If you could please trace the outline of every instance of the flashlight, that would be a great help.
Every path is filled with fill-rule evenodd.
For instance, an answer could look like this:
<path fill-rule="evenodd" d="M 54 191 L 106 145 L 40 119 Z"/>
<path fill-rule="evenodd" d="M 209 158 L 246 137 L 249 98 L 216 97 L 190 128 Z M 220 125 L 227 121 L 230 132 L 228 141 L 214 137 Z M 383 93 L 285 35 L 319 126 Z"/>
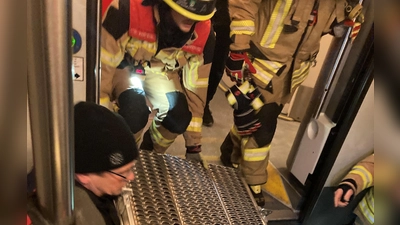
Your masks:
<path fill-rule="evenodd" d="M 130 85 L 132 88 L 136 88 L 142 90 L 143 90 L 143 87 L 142 82 L 144 81 L 145 77 L 145 71 L 141 63 L 137 64 L 139 65 L 133 66 L 133 69 L 131 73 L 130 80 Z"/>

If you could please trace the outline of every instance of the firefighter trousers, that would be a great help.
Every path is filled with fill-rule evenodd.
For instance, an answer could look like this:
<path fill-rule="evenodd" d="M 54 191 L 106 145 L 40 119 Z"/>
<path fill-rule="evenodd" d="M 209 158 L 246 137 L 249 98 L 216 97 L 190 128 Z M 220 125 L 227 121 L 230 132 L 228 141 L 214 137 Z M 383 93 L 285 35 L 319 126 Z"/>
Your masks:
<path fill-rule="evenodd" d="M 183 133 L 186 146 L 196 146 L 201 144 L 201 128 L 207 92 L 207 86 L 192 88 L 186 88 L 183 81 L 185 74 L 181 75 L 177 70 L 169 72 L 167 76 L 147 71 L 143 83 L 143 87 L 146 97 L 156 114 L 149 128 L 154 150 L 159 153 L 164 153 L 173 142 L 178 135 Z M 131 87 L 130 80 L 130 72 L 127 66 L 125 69 L 117 69 L 115 73 L 112 77 L 102 77 L 102 86 L 107 85 L 113 87 L 102 87 L 102 90 L 112 90 L 112 93 L 101 93 L 101 97 L 108 96 L 112 100 L 118 100 L 118 96 L 124 91 Z M 191 113 L 190 124 L 181 132 L 172 132 L 172 127 L 164 127 L 163 121 L 170 113 L 171 109 L 175 109 L 175 117 L 180 115 L 178 110 L 189 110 Z M 181 93 L 187 104 L 183 104 L 179 101 L 175 102 L 168 97 L 168 93 Z M 139 142 L 143 129 L 133 135 L 138 143 Z M 180 122 L 179 117 L 176 122 Z"/>
<path fill-rule="evenodd" d="M 221 146 L 221 152 L 227 154 L 231 151 L 230 159 L 233 164 L 238 164 L 241 171 L 248 185 L 260 185 L 266 183 L 268 178 L 267 170 L 272 139 L 275 133 L 277 123 L 277 119 L 282 109 L 282 105 L 278 105 L 277 103 L 267 103 L 258 111 L 257 115 L 262 125 L 257 131 L 247 136 L 241 136 L 239 135 L 235 126 L 232 127 L 229 133 L 230 140 L 227 138 Z M 222 149 L 226 146 L 233 149 Z M 233 146 L 228 144 L 226 144 L 232 142 Z"/>
<path fill-rule="evenodd" d="M 144 88 L 147 98 L 150 102 L 152 104 L 153 110 L 156 110 L 156 115 L 150 126 L 150 135 L 154 145 L 154 150 L 160 153 L 164 153 L 168 147 L 172 144 L 175 139 L 179 134 L 170 131 L 171 129 L 163 125 L 163 121 L 168 115 L 172 108 L 176 107 L 185 110 L 182 106 L 173 106 L 169 100 L 167 94 L 173 92 L 177 91 L 181 93 L 185 96 L 189 110 L 192 115 L 188 126 L 183 134 L 185 139 L 185 147 L 201 145 L 201 132 L 202 120 L 207 92 L 207 86 L 194 89 L 185 88 L 185 84 L 183 81 L 185 74 L 181 75 L 176 71 L 173 72 L 169 73 L 168 77 L 152 73 L 147 74 L 144 83 Z M 177 123 L 180 123 L 179 119 L 185 119 L 183 118 L 178 118 Z"/>

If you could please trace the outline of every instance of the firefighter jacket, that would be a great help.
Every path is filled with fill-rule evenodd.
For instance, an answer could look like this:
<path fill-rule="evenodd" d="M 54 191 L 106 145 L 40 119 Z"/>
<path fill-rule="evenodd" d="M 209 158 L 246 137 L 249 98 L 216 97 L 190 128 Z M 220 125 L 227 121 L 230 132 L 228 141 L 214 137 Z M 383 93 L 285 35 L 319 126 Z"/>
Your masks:
<path fill-rule="evenodd" d="M 348 173 L 340 184 L 346 184 L 351 186 L 355 191 L 355 195 L 359 194 L 362 191 L 370 187 L 370 189 L 363 198 L 358 205 L 354 212 L 362 222 L 362 224 L 374 224 L 374 163 L 374 155 L 371 155 L 361 161 L 351 169 L 352 170 Z M 348 181 L 350 179 L 356 182 L 357 187 L 354 187 L 353 183 Z"/>
<path fill-rule="evenodd" d="M 158 74 L 169 78 L 171 74 L 180 71 L 184 74 L 184 82 L 189 90 L 201 87 L 206 88 L 208 84 L 208 70 L 203 68 L 206 63 L 209 68 L 212 58 L 212 47 L 210 54 L 204 53 L 209 49 L 205 47 L 208 40 L 211 28 L 211 21 L 198 22 L 195 26 L 194 30 L 183 43 L 177 44 L 173 47 L 162 45 L 162 41 L 158 35 L 158 26 L 160 22 L 160 14 L 157 6 L 142 6 L 142 0 L 114 0 L 106 11 L 103 20 L 101 43 L 102 81 L 100 94 L 100 98 L 109 97 L 113 99 L 117 98 L 121 91 L 115 92 L 112 81 L 112 77 L 118 66 L 123 60 L 126 53 L 130 55 L 135 62 L 147 62 L 143 64 L 146 73 Z"/>
<path fill-rule="evenodd" d="M 229 10 L 232 21 L 230 26 L 233 43 L 231 46 L 231 51 L 248 51 L 255 59 L 253 63 L 257 71 L 253 77 L 257 85 L 269 92 L 266 98 L 266 102 L 276 102 L 279 104 L 285 104 L 298 86 L 306 79 L 311 67 L 314 63 L 320 47 L 320 40 L 323 35 L 331 32 L 333 24 L 339 23 L 346 19 L 345 8 L 345 0 L 254 0 L 247 1 L 236 0 L 229 0 Z"/>

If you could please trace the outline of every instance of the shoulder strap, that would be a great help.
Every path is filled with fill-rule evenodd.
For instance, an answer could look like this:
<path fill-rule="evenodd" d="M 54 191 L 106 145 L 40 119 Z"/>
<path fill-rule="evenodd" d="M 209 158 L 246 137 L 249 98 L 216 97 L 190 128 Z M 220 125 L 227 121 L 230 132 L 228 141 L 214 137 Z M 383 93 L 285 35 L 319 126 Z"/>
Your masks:
<path fill-rule="evenodd" d="M 155 25 L 153 19 L 153 6 L 142 6 L 142 0 L 130 0 L 130 16 L 129 35 L 136 38 L 150 42 L 156 42 L 156 32 Z"/>
<path fill-rule="evenodd" d="M 197 23 L 194 31 L 197 37 L 194 41 L 194 42 L 189 45 L 185 45 L 182 49 L 187 52 L 195 54 L 202 54 L 205 46 L 207 42 L 211 29 L 211 23 L 210 19 L 205 21 L 199 22 Z"/>

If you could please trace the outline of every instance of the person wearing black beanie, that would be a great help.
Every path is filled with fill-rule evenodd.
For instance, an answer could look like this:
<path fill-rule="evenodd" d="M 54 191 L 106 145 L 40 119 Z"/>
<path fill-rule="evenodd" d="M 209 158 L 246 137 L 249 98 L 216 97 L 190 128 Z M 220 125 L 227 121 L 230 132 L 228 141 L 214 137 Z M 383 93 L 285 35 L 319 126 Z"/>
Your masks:
<path fill-rule="evenodd" d="M 74 141 L 75 143 L 74 160 L 75 165 L 74 206 L 75 225 L 121 225 L 118 211 L 115 206 L 114 202 L 121 193 L 124 186 L 129 182 L 134 180 L 135 176 L 133 170 L 135 162 L 139 155 L 135 140 L 129 127 L 121 116 L 102 106 L 89 102 L 80 102 L 74 106 Z M 27 212 L 33 224 L 52 224 L 44 216 L 39 209 L 39 202 L 37 194 L 35 192 L 28 197 L 28 203 Z"/>
<path fill-rule="evenodd" d="M 75 187 L 75 216 L 77 225 L 83 224 L 88 225 L 92 224 L 101 225 L 120 225 L 120 220 L 114 202 L 126 184 L 134 179 L 134 174 L 132 169 L 138 156 L 138 150 L 134 139 L 129 127 L 121 116 L 112 112 L 106 108 L 95 103 L 81 102 L 74 106 L 75 132 L 75 178 L 76 182 Z"/>

